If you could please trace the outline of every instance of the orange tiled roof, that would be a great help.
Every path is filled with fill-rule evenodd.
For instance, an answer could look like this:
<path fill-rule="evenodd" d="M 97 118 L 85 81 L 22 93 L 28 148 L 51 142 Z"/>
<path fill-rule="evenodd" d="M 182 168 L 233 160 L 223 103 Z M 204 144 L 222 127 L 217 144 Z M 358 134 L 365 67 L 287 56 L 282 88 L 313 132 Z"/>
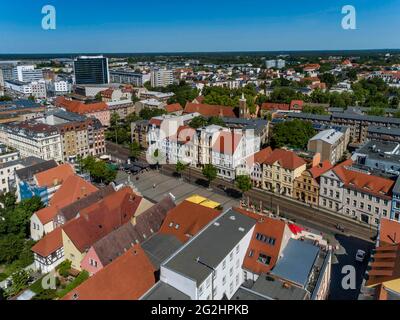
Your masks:
<path fill-rule="evenodd" d="M 236 207 L 234 210 L 257 220 L 255 228 L 243 262 L 243 267 L 248 270 L 257 274 L 266 273 L 270 271 L 275 265 L 278 259 L 286 226 L 285 222 L 278 219 L 275 219 L 259 215 Z M 271 257 L 271 260 L 269 265 L 260 264 L 257 260 L 260 253 L 264 254 Z M 274 245 L 261 241 L 256 238 L 257 234 L 263 235 L 275 239 Z M 250 253 L 252 254 L 250 258 Z"/>
<path fill-rule="evenodd" d="M 56 206 L 49 206 L 51 207 L 46 207 L 40 210 L 35 213 L 43 225 L 45 225 L 53 220 L 56 215 L 57 215 L 58 211 L 59 208 Z"/>
<path fill-rule="evenodd" d="M 377 176 L 371 175 L 356 171 L 347 169 L 345 165 L 341 164 L 333 169 L 336 175 L 342 180 L 346 187 L 358 189 L 358 190 L 372 194 L 376 196 L 389 198 L 393 187 L 395 182 L 389 179 L 384 178 Z"/>
<path fill-rule="evenodd" d="M 203 104 L 190 103 L 188 102 L 185 107 L 184 112 L 185 113 L 195 113 L 195 112 L 199 113 L 203 116 L 208 117 L 214 116 L 219 117 L 219 116 L 236 118 L 236 116 L 234 112 L 232 107 L 228 106 L 213 105 Z"/>
<path fill-rule="evenodd" d="M 168 113 L 178 112 L 183 110 L 182 106 L 178 103 L 174 103 L 176 104 L 170 104 L 165 107 L 165 108 Z"/>
<path fill-rule="evenodd" d="M 64 97 L 58 97 L 55 102 L 56 106 L 57 106 L 65 108 L 67 111 L 80 114 L 82 115 L 97 112 L 103 111 L 107 111 L 109 109 L 107 104 L 104 102 L 93 103 L 89 104 L 85 104 L 81 102 L 77 101 L 68 100 Z"/>
<path fill-rule="evenodd" d="M 380 237 L 381 245 L 391 245 L 400 243 L 400 223 L 396 221 L 391 220 L 382 218 L 380 222 Z"/>
<path fill-rule="evenodd" d="M 190 238 L 194 236 L 210 222 L 220 215 L 220 211 L 189 202 L 190 201 L 184 201 L 169 212 L 159 231 L 162 234 L 171 234 L 176 236 L 181 242 L 187 242 Z"/>
<path fill-rule="evenodd" d="M 388 281 L 395 280 L 400 278 L 400 244 L 395 244 L 397 245 L 385 246 L 376 248 L 376 251 L 374 255 L 374 260 L 371 265 L 371 270 L 368 271 L 369 278 L 366 284 L 368 286 L 374 286 Z"/>
<path fill-rule="evenodd" d="M 269 156 L 272 152 L 272 148 L 271 147 L 267 147 L 254 154 L 254 163 L 258 163 L 260 164 L 264 162 Z"/>
<path fill-rule="evenodd" d="M 53 253 L 59 249 L 63 246 L 62 237 L 62 228 L 58 228 L 46 235 L 38 242 L 33 246 L 31 250 L 35 253 L 43 257 L 46 257 Z"/>
<path fill-rule="evenodd" d="M 262 104 L 261 107 L 262 110 L 272 111 L 279 110 L 289 111 L 290 107 L 290 105 L 288 104 L 275 103 L 271 103 L 267 102 Z"/>
<path fill-rule="evenodd" d="M 286 169 L 293 170 L 307 163 L 301 158 L 291 151 L 280 149 L 276 149 L 264 160 L 264 164 L 272 165 L 278 162 L 282 167 Z"/>
<path fill-rule="evenodd" d="M 130 187 L 126 187 L 118 191 L 109 195 L 101 201 L 81 210 L 79 218 L 72 220 L 65 225 L 64 225 L 63 229 L 75 246 L 81 252 L 83 252 L 100 239 L 108 234 L 112 231 L 126 223 L 133 217 L 140 204 L 142 197 L 135 195 Z"/>
<path fill-rule="evenodd" d="M 135 245 L 134 247 L 108 265 L 86 281 L 66 295 L 62 300 L 137 300 L 151 288 L 156 283 L 155 274 L 155 270 L 143 249 L 139 245 Z"/>
<path fill-rule="evenodd" d="M 304 101 L 302 100 L 292 100 L 290 104 L 290 110 L 302 110 L 303 108 Z"/>
<path fill-rule="evenodd" d="M 333 165 L 329 162 L 331 161 L 325 160 L 327 161 L 324 161 L 318 165 L 311 168 L 309 171 L 314 179 L 315 179 L 319 177 L 323 174 L 331 169 L 332 169 Z"/>
<path fill-rule="evenodd" d="M 69 164 L 63 164 L 56 167 L 39 173 L 35 175 L 35 177 L 39 186 L 53 187 L 54 186 L 59 185 L 66 181 L 68 177 L 74 175 L 74 171 L 72 166 Z"/>
<path fill-rule="evenodd" d="M 94 192 L 99 191 L 96 187 L 82 178 L 74 174 L 68 177 L 62 185 L 56 192 L 53 196 L 50 201 L 50 206 L 55 205 L 59 206 L 61 208 L 66 206 L 80 199 L 85 197 Z"/>

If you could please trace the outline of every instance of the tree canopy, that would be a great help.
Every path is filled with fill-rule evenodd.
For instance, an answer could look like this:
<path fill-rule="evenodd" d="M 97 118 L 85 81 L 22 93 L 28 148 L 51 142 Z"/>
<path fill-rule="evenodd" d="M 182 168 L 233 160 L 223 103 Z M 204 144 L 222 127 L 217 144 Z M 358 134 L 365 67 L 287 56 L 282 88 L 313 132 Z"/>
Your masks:
<path fill-rule="evenodd" d="M 311 122 L 301 121 L 303 120 L 294 119 L 296 120 L 282 122 L 275 125 L 274 126 L 271 139 L 271 143 L 274 148 L 280 148 L 285 146 L 294 148 L 299 149 L 306 149 L 309 139 L 313 137 L 317 133 L 312 126 Z"/>

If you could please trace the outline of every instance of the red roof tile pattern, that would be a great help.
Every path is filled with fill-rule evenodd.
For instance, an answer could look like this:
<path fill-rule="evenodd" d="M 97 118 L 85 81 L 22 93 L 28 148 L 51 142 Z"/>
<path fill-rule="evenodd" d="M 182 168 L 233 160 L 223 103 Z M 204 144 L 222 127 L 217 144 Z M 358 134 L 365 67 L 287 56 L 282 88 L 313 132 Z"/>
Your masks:
<path fill-rule="evenodd" d="M 232 107 L 228 106 L 213 105 L 203 104 L 190 103 L 188 102 L 185 107 L 184 112 L 184 113 L 188 114 L 189 113 L 199 113 L 203 116 L 207 117 L 211 117 L 213 116 L 218 117 L 222 116 L 223 117 L 229 117 L 234 118 L 238 117 L 236 116 Z"/>
<path fill-rule="evenodd" d="M 295 154 L 294 152 L 286 150 L 280 149 L 275 149 L 264 161 L 263 163 L 269 165 L 275 165 L 273 164 L 278 163 L 285 169 L 294 170 L 306 164 L 306 161 Z"/>
<path fill-rule="evenodd" d="M 74 175 L 74 171 L 72 165 L 68 164 L 63 164 L 56 167 L 39 173 L 35 175 L 35 176 L 38 186 L 45 187 L 53 187 L 61 184 L 65 182 L 70 176 Z"/>
<path fill-rule="evenodd" d="M 143 295 L 156 283 L 155 270 L 147 255 L 139 245 L 135 245 L 132 249 L 127 252 L 66 295 L 62 300 L 137 300 Z"/>
<path fill-rule="evenodd" d="M 62 230 L 61 228 L 57 228 L 45 236 L 31 248 L 32 251 L 42 257 L 46 257 L 55 252 L 63 246 L 62 235 Z"/>
<path fill-rule="evenodd" d="M 62 107 L 66 109 L 67 111 L 80 114 L 83 115 L 97 112 L 106 111 L 109 109 L 108 105 L 104 102 L 93 103 L 89 104 L 85 104 L 79 101 L 68 100 L 64 97 L 58 97 L 55 102 L 56 106 Z"/>
<path fill-rule="evenodd" d="M 176 104 L 170 104 L 165 107 L 166 111 L 169 113 L 177 112 L 182 111 L 183 111 L 183 110 L 182 106 L 178 103 L 174 103 Z"/>

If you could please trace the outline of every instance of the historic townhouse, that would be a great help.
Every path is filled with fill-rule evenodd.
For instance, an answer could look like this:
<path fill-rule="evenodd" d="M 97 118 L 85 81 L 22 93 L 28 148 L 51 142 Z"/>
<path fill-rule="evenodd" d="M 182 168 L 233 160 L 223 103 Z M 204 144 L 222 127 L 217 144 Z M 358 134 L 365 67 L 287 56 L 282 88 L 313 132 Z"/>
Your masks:
<path fill-rule="evenodd" d="M 320 181 L 320 176 L 332 168 L 332 164 L 328 161 L 324 161 L 318 165 L 304 171 L 299 177 L 295 179 L 294 186 L 294 190 L 293 197 L 298 200 L 311 205 L 315 206 L 319 206 Z"/>
<path fill-rule="evenodd" d="M 263 183 L 262 188 L 269 191 L 292 197 L 293 196 L 294 180 L 298 177 L 306 170 L 306 161 L 301 158 L 291 151 L 280 149 L 276 149 L 263 161 Z"/>
<path fill-rule="evenodd" d="M 323 174 L 321 178 L 321 183 L 320 206 L 329 210 L 343 214 L 351 218 L 376 227 L 378 226 L 381 218 L 389 218 L 391 210 L 392 194 L 392 190 L 396 181 L 385 178 L 365 173 L 350 167 L 352 161 L 348 161 Z"/>

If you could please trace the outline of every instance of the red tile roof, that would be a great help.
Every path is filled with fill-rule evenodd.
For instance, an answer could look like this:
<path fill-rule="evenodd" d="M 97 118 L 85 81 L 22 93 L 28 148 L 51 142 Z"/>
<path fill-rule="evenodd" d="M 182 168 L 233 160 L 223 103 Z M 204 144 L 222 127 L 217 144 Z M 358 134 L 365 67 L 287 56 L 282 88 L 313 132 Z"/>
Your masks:
<path fill-rule="evenodd" d="M 257 274 L 266 273 L 270 271 L 275 265 L 278 259 L 282 244 L 282 240 L 285 232 L 286 224 L 279 219 L 275 219 L 267 217 L 238 208 L 234 210 L 257 220 L 257 222 L 244 259 L 243 268 Z M 264 254 L 272 258 L 268 266 L 257 261 L 260 254 Z M 257 239 L 257 234 L 275 239 L 275 243 L 273 245 Z"/>
<path fill-rule="evenodd" d="M 201 104 L 202 103 L 204 102 L 205 97 L 203 96 L 199 96 L 193 101 L 196 101 Z"/>
<path fill-rule="evenodd" d="M 112 231 L 126 223 L 133 217 L 140 204 L 142 197 L 135 195 L 130 187 L 126 187 L 108 196 L 101 201 L 81 210 L 79 218 L 72 220 L 65 225 L 64 225 L 63 229 L 75 246 L 80 252 L 83 252 L 89 248 L 97 241 L 108 234 Z"/>
<path fill-rule="evenodd" d="M 74 174 L 70 176 L 65 180 L 60 188 L 56 192 L 53 196 L 50 201 L 50 206 L 56 205 L 61 208 L 62 208 L 95 192 L 99 190 L 96 187 L 82 178 Z"/>
<path fill-rule="evenodd" d="M 108 265 L 86 281 L 66 295 L 62 300 L 137 300 L 149 290 L 156 282 L 155 273 L 155 269 L 140 245 L 135 245 L 134 247 Z"/>
<path fill-rule="evenodd" d="M 170 104 L 165 107 L 166 111 L 169 113 L 177 112 L 182 111 L 183 111 L 183 110 L 182 106 L 178 103 L 174 103 L 176 104 Z"/>
<path fill-rule="evenodd" d="M 67 111 L 80 114 L 82 115 L 97 112 L 103 111 L 107 111 L 109 109 L 107 104 L 105 102 L 101 102 L 89 104 L 85 104 L 81 102 L 78 101 L 68 100 L 64 97 L 58 97 L 55 102 L 56 106 L 62 107 L 66 109 Z"/>
<path fill-rule="evenodd" d="M 306 164 L 305 160 L 304 160 L 291 151 L 280 149 L 276 149 L 264 160 L 264 164 L 272 165 L 276 163 L 277 162 L 285 169 L 293 170 L 298 168 Z"/>
<path fill-rule="evenodd" d="M 159 126 L 157 127 L 161 126 L 162 122 L 162 120 L 154 118 L 152 118 L 151 120 L 150 118 L 149 124 L 152 125 Z"/>
<path fill-rule="evenodd" d="M 345 165 L 341 164 L 333 169 L 335 173 L 343 182 L 346 187 L 356 189 L 360 191 L 368 193 L 379 197 L 383 197 L 389 199 L 391 198 L 391 191 L 395 183 L 395 181 L 377 176 L 371 175 L 364 173 L 352 170 L 347 169 Z"/>
<path fill-rule="evenodd" d="M 30 249 L 37 254 L 43 257 L 46 257 L 55 252 L 63 246 L 62 235 L 62 228 L 58 228 L 46 235 Z"/>
<path fill-rule="evenodd" d="M 253 159 L 253 162 L 256 163 L 262 164 L 269 156 L 272 152 L 272 148 L 271 147 L 267 147 L 254 154 L 255 155 L 248 158 L 249 160 Z"/>
<path fill-rule="evenodd" d="M 368 275 L 369 277 L 366 284 L 368 286 L 374 286 L 386 282 L 398 279 L 400 278 L 400 244 L 395 244 L 397 245 L 384 246 L 376 248 L 376 251 L 374 255 L 374 260 L 371 265 L 371 270 L 368 271 Z"/>
<path fill-rule="evenodd" d="M 324 161 L 317 166 L 312 167 L 309 171 L 314 179 L 318 178 L 319 177 L 326 172 L 332 169 L 333 167 L 334 166 L 330 163 L 331 162 L 327 160 L 325 161 Z"/>
<path fill-rule="evenodd" d="M 388 245 L 399 244 L 400 242 L 400 223 L 396 221 L 391 220 L 382 218 L 380 222 L 380 237 L 381 245 Z"/>
<path fill-rule="evenodd" d="M 203 104 L 187 103 L 184 110 L 184 113 L 195 113 L 195 112 L 199 113 L 203 116 L 208 117 L 214 116 L 219 117 L 219 116 L 236 118 L 236 116 L 232 107 L 228 106 L 213 105 Z"/>
<path fill-rule="evenodd" d="M 304 102 L 303 100 L 292 100 L 290 104 L 290 110 L 303 110 L 303 106 Z"/>
<path fill-rule="evenodd" d="M 68 164 L 63 164 L 56 167 L 39 173 L 35 175 L 38 185 L 39 186 L 44 187 L 42 186 L 51 187 L 56 186 L 61 184 L 65 182 L 70 176 L 74 175 L 74 171 L 72 165 Z"/>
<path fill-rule="evenodd" d="M 288 111 L 290 110 L 290 106 L 289 104 L 273 103 L 267 102 L 269 103 L 264 103 L 261 105 L 261 109 L 263 110 L 270 111 L 274 111 L 279 110 Z"/>
<path fill-rule="evenodd" d="M 169 212 L 159 231 L 162 234 L 171 234 L 176 236 L 181 242 L 187 242 L 190 238 L 194 236 L 209 223 L 221 214 L 220 211 L 199 205 L 188 201 L 184 201 Z"/>

